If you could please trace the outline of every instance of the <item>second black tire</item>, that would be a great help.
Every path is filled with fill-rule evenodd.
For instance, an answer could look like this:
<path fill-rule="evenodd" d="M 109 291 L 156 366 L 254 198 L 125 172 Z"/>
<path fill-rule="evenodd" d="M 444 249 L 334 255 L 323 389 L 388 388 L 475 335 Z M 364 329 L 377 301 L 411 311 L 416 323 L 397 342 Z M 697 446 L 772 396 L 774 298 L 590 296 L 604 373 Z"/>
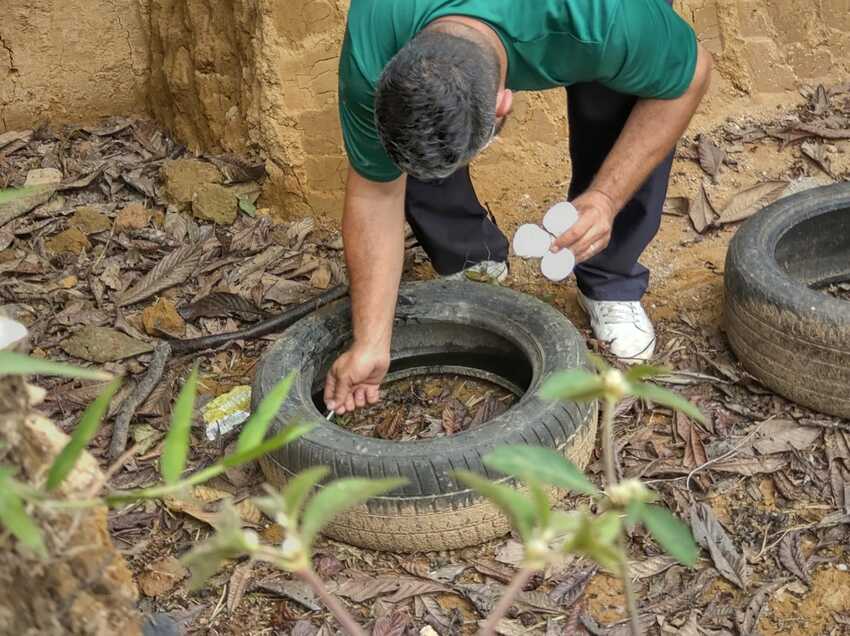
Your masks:
<path fill-rule="evenodd" d="M 544 381 L 555 372 L 586 366 L 584 339 L 559 311 L 533 298 L 501 287 L 470 283 L 429 282 L 402 287 L 396 314 L 390 379 L 423 372 L 468 374 L 496 382 L 522 396 L 513 408 L 479 428 L 450 437 L 410 442 L 398 442 L 364 437 L 324 421 L 316 405 L 328 368 L 351 340 L 350 302 L 332 304 L 294 326 L 261 360 L 254 385 L 254 406 L 290 370 L 300 371 L 289 398 L 274 422 L 277 429 L 292 421 L 320 421 L 314 430 L 261 462 L 268 480 L 280 486 L 301 469 L 323 464 L 331 468 L 330 478 L 361 477 L 405 477 L 408 485 L 337 517 L 324 534 L 364 548 L 402 552 L 439 550 L 476 545 L 506 534 L 511 526 L 494 506 L 453 479 L 453 470 L 470 470 L 499 481 L 505 478 L 486 469 L 481 458 L 497 446 L 527 444 L 556 448 L 583 469 L 588 464 L 595 444 L 596 405 L 543 401 L 537 394 Z"/>
<path fill-rule="evenodd" d="M 745 223 L 731 242 L 725 270 L 726 300 L 726 331 L 733 349 L 746 368 L 758 379 L 781 395 L 820 412 L 850 418 L 850 303 L 815 289 L 831 283 L 850 280 L 850 182 L 810 190 L 779 200 Z"/>

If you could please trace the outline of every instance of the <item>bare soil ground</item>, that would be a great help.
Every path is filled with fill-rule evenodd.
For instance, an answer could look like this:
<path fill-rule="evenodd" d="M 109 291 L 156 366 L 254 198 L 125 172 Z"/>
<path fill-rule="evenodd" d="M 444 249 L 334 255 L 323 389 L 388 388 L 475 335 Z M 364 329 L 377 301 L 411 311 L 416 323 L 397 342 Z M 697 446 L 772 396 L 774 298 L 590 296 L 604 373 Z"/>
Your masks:
<path fill-rule="evenodd" d="M 644 258 L 654 277 L 646 303 L 659 331 L 658 361 L 674 369 L 670 384 L 699 405 L 709 418 L 706 426 L 639 403 L 626 404 L 616 420 L 624 475 L 647 479 L 668 506 L 689 522 L 711 526 L 702 560 L 693 572 L 671 563 L 640 529 L 633 534 L 630 547 L 644 621 L 652 634 L 748 634 L 814 636 L 850 633 L 850 503 L 845 486 L 850 476 L 850 424 L 803 409 L 767 391 L 744 372 L 730 352 L 722 331 L 724 257 L 737 225 L 722 221 L 728 210 L 749 211 L 740 193 L 769 182 L 784 181 L 802 186 L 850 178 L 850 142 L 799 133 L 800 122 L 845 131 L 850 127 L 849 94 L 813 92 L 807 106 L 759 121 L 733 120 L 706 135 L 724 155 L 719 161 L 705 140 L 686 140 L 679 149 L 661 233 Z M 345 279 L 337 229 L 310 220 L 273 226 L 266 211 L 254 205 L 260 173 L 252 161 L 203 157 L 204 166 L 183 165 L 189 176 L 182 181 L 162 168 L 168 159 L 187 156 L 184 150 L 146 123 L 115 121 L 95 129 L 39 130 L 0 146 L 0 186 L 21 185 L 31 169 L 55 168 L 64 184 L 46 203 L 0 227 L 0 308 L 30 325 L 34 355 L 102 364 L 136 383 L 150 364 L 152 343 L 165 335 L 185 338 L 229 331 L 304 300 Z M 263 480 L 256 469 L 242 469 L 195 492 L 198 501 L 142 504 L 110 513 L 112 539 L 129 560 L 143 595 L 142 611 L 167 613 L 191 634 L 334 634 L 334 620 L 300 584 L 264 567 L 232 562 L 200 592 L 188 594 L 186 572 L 176 559 L 207 534 L 218 501 L 230 494 L 242 502 Z M 314 561 L 320 574 L 334 582 L 360 581 L 344 600 L 375 634 L 416 634 L 428 624 L 440 634 L 472 634 L 520 560 L 519 544 L 511 538 L 463 551 L 404 556 L 379 554 L 324 540 Z M 620 584 L 582 561 L 569 560 L 534 579 L 502 631 L 506 634 L 623 634 Z M 141 486 L 156 480 L 156 464 L 173 397 L 195 359 L 201 361 L 203 402 L 250 381 L 267 340 L 244 341 L 198 356 L 173 357 L 155 393 L 136 411 L 130 441 L 139 451 L 112 479 L 117 487 Z M 491 389 L 454 385 L 447 394 L 408 382 L 402 392 L 418 395 L 419 420 L 403 414 L 400 434 L 447 433 L 458 423 L 471 427 Z M 557 306 L 586 333 L 590 347 L 602 353 L 575 301 L 574 284 L 554 285 L 540 277 L 536 263 L 513 260 L 509 286 Z M 540 214 L 561 195 L 552 188 L 517 192 L 493 207 L 508 231 Z M 99 386 L 49 381 L 48 415 L 68 430 Z M 199 417 L 192 461 L 199 468 L 218 456 L 231 440 L 206 441 Z M 245 504 L 242 518 L 269 542 L 281 542 L 284 532 Z M 406 277 L 427 278 L 434 274 L 420 253 L 409 257 Z M 112 430 L 106 426 L 92 449 L 105 467 Z M 163 258 L 185 249 L 171 264 L 191 260 L 192 267 L 156 268 Z M 440 582 L 448 592 L 415 593 L 423 582 Z M 455 399 L 467 412 L 445 415 Z M 390 413 L 402 394 L 390 392 Z M 598 481 L 601 467 L 595 462 L 589 472 Z M 350 424 L 358 428 L 367 418 L 362 413 Z M 489 397 L 500 404 L 506 396 L 496 391 Z M 115 399 L 113 416 L 129 388 Z"/>

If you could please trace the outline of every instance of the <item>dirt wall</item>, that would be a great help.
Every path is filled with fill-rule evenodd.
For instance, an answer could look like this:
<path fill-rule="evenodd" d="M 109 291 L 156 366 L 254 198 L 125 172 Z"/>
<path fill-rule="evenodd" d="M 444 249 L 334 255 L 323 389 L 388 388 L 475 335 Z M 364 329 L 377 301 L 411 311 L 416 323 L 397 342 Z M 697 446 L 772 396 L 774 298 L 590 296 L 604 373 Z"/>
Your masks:
<path fill-rule="evenodd" d="M 88 122 L 104 116 L 116 114 L 140 114 L 145 112 L 148 72 L 147 29 L 147 0 L 3 0 L 0 18 L 0 132 L 10 129 L 31 127 L 42 122 Z"/>
<path fill-rule="evenodd" d="M 0 26 L 0 130 L 31 125 L 48 118 L 52 121 L 90 121 L 104 115 L 136 113 L 147 109 L 194 149 L 240 152 L 255 149 L 267 156 L 271 180 L 264 199 L 282 216 L 312 214 L 339 216 L 346 165 L 342 150 L 336 103 L 337 61 L 348 0 L 76 0 L 56 0 L 5 0 L 12 4 Z M 676 0 L 677 9 L 695 26 L 703 43 L 716 56 L 718 72 L 711 93 L 695 123 L 698 128 L 730 114 L 797 99 L 800 84 L 839 81 L 850 76 L 850 0 Z M 566 143 L 552 143 L 566 136 L 563 91 L 519 96 L 516 112 L 503 137 L 475 166 L 476 181 L 484 196 L 494 202 L 527 183 L 567 184 L 568 170 Z M 522 207 L 524 200 L 514 196 L 509 205 Z"/>
<path fill-rule="evenodd" d="M 338 216 L 346 167 L 336 113 L 336 64 L 347 4 L 346 0 L 305 0 L 283 3 L 261 0 L 152 0 L 152 110 L 159 118 L 171 124 L 179 135 L 200 149 L 219 145 L 226 150 L 239 150 L 257 144 L 268 154 L 272 180 L 265 199 L 284 215 L 308 213 Z M 718 76 L 701 118 L 709 119 L 742 109 L 742 105 L 794 97 L 800 84 L 839 79 L 850 75 L 850 0 L 677 0 L 677 9 L 695 26 L 703 42 L 717 59 Z M 567 134 L 562 90 L 522 96 L 505 138 L 475 165 L 479 186 L 488 198 L 498 200 L 501 193 L 521 187 L 527 180 L 566 181 L 566 144 L 551 143 Z M 516 165 L 527 165 L 530 169 L 517 172 Z"/>

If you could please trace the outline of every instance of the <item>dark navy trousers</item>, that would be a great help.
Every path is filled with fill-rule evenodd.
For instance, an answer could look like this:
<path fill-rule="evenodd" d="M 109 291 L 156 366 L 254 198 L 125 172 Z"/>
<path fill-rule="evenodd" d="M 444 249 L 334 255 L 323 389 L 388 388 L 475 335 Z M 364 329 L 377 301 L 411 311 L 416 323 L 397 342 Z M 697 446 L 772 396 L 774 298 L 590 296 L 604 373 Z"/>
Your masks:
<path fill-rule="evenodd" d="M 467 168 L 463 168 L 445 180 L 427 183 L 408 177 L 406 204 L 407 219 L 438 273 L 448 275 L 485 260 L 505 261 L 510 243 L 478 200 Z M 649 271 L 637 261 L 659 230 L 673 159 L 672 153 L 653 173 L 616 218 L 609 247 L 575 269 L 578 286 L 585 295 L 596 300 L 638 301 L 644 294 L 649 284 Z M 572 177 L 569 193 L 571 201 L 586 190 L 617 140 L 637 99 L 617 93 L 599 84 L 575 84 L 567 89 Z"/>

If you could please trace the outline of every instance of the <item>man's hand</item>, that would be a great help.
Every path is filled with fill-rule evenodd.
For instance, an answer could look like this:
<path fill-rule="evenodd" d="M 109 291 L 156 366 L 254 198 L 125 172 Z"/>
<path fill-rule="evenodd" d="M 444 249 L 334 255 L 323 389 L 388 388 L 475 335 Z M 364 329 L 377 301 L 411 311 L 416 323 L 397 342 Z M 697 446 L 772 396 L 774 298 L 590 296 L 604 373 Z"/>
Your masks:
<path fill-rule="evenodd" d="M 379 349 L 359 348 L 355 346 L 338 358 L 327 376 L 324 394 L 325 405 L 339 415 L 379 402 L 379 388 L 389 368 L 390 362 L 389 352 Z"/>
<path fill-rule="evenodd" d="M 608 246 L 611 236 L 614 220 L 618 212 L 612 199 L 600 191 L 594 190 L 588 190 L 572 202 L 578 211 L 579 218 L 575 225 L 553 243 L 551 250 L 554 254 L 563 249 L 568 249 L 575 255 L 577 264 L 583 262 L 600 253 Z"/>

